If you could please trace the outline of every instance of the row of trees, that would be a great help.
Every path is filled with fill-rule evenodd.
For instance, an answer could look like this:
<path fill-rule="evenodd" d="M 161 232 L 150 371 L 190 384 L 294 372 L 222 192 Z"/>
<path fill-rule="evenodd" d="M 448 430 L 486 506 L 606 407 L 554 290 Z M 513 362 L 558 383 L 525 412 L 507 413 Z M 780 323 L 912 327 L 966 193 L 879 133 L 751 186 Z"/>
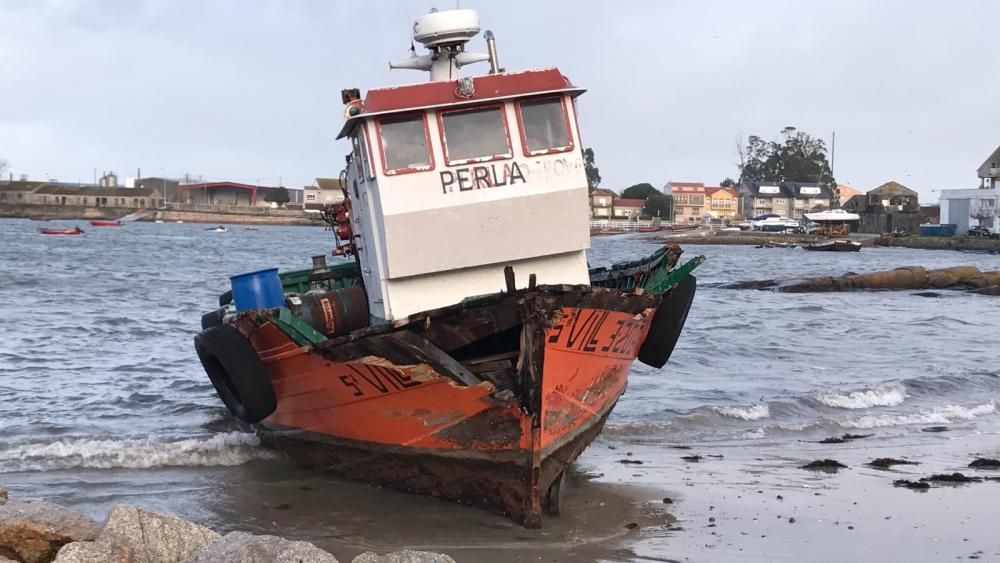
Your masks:
<path fill-rule="evenodd" d="M 746 182 L 792 182 L 815 183 L 829 187 L 837 200 L 838 195 L 831 164 L 827 159 L 827 148 L 824 141 L 794 127 L 784 127 L 778 140 L 767 141 L 756 135 L 750 135 L 745 141 L 742 137 L 737 140 L 736 147 L 740 172 L 738 181 L 727 176 L 718 184 L 723 187 L 733 187 Z M 647 182 L 627 187 L 621 194 L 622 198 L 646 199 L 643 214 L 650 217 L 672 217 L 673 197 L 662 193 Z M 592 148 L 587 148 L 583 152 L 588 184 L 591 191 L 597 188 L 601 180 Z"/>

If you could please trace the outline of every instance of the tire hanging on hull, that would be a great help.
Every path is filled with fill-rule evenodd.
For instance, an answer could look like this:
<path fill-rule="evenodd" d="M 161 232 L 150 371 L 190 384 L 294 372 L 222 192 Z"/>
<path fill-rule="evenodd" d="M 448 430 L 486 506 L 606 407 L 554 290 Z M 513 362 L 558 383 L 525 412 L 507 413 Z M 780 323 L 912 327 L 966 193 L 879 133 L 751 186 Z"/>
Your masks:
<path fill-rule="evenodd" d="M 244 422 L 252 424 L 264 419 L 276 410 L 277 402 L 273 387 L 264 367 L 249 340 L 232 325 L 219 325 L 207 329 L 195 336 L 195 349 L 208 376 L 221 399 L 234 416 Z"/>
<path fill-rule="evenodd" d="M 695 276 L 687 275 L 665 295 L 655 314 L 648 334 L 639 351 L 637 359 L 645 364 L 658 369 L 663 367 L 670 357 L 683 328 L 696 291 L 697 282 Z"/>

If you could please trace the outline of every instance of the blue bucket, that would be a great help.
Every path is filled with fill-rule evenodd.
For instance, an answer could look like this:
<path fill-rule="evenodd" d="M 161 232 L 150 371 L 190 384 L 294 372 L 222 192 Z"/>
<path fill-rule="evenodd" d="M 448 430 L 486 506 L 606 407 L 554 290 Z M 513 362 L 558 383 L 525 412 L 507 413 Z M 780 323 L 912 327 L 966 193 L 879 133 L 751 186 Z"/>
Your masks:
<path fill-rule="evenodd" d="M 254 309 L 280 307 L 284 305 L 284 293 L 277 267 L 243 274 L 231 277 L 232 295 L 238 312 Z"/>

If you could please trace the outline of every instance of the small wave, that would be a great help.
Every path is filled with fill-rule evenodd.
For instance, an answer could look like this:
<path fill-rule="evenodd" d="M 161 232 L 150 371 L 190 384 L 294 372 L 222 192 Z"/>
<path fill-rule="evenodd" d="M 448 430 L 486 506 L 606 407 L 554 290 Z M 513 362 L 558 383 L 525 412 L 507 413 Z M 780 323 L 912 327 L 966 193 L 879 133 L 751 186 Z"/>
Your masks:
<path fill-rule="evenodd" d="M 770 410 L 768 404 L 757 404 L 757 405 L 726 407 L 715 407 L 714 410 L 719 414 L 723 416 L 745 420 L 755 420 L 770 417 Z"/>
<path fill-rule="evenodd" d="M 116 468 L 140 469 L 175 466 L 231 466 L 243 464 L 253 459 L 271 458 L 274 454 L 259 447 L 259 440 L 255 434 L 237 432 L 215 434 L 207 437 L 171 440 L 151 437 L 143 439 L 93 439 L 81 438 L 42 443 L 27 443 L 0 449 L 0 473 L 15 471 L 38 471 L 77 468 L 107 469 Z"/>
<path fill-rule="evenodd" d="M 837 422 L 842 427 L 863 429 L 914 424 L 947 424 L 960 420 L 969 420 L 979 416 L 989 415 L 996 412 L 995 402 L 991 401 L 986 403 L 969 407 L 965 407 L 958 405 L 947 405 L 936 408 L 928 412 L 908 414 L 898 414 L 868 415 L 853 419 Z"/>
<path fill-rule="evenodd" d="M 818 402 L 830 407 L 846 409 L 862 409 L 881 406 L 896 406 L 902 404 L 907 396 L 905 388 L 898 384 L 890 384 L 871 389 L 856 391 L 845 394 L 824 394 L 817 397 Z"/>

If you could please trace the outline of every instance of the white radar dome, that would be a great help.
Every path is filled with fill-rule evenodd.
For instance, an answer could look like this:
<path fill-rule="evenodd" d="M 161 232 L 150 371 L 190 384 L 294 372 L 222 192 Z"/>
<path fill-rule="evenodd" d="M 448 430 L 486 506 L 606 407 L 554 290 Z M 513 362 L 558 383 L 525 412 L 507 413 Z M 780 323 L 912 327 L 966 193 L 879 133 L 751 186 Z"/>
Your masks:
<path fill-rule="evenodd" d="M 478 34 L 480 30 L 479 16 L 475 10 L 466 9 L 432 12 L 416 18 L 413 25 L 413 39 L 428 48 L 442 45 L 461 43 L 466 43 Z"/>

